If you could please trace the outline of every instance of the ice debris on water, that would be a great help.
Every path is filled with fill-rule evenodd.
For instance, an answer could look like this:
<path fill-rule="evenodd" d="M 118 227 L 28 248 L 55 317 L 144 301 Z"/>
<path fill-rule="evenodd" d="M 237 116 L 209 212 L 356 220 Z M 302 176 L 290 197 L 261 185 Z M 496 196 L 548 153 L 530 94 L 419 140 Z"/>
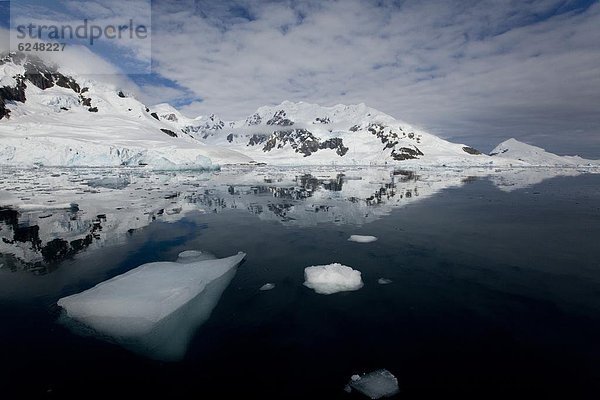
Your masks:
<path fill-rule="evenodd" d="M 393 281 L 389 279 L 385 278 L 379 278 L 378 280 L 378 284 L 383 285 L 391 284 Z"/>
<path fill-rule="evenodd" d="M 357 235 L 351 235 L 348 240 L 349 241 L 360 243 L 369 243 L 373 242 L 377 240 L 377 237 L 373 236 Z"/>
<path fill-rule="evenodd" d="M 346 386 L 345 390 L 348 392 L 355 390 L 371 399 L 378 399 L 393 396 L 400 392 L 397 378 L 392 373 L 385 369 L 380 369 L 369 373 L 361 375 L 353 375 L 350 381 Z"/>
<path fill-rule="evenodd" d="M 199 326 L 206 321 L 217 304 L 222 294 L 233 278 L 239 265 L 246 256 L 241 252 L 234 256 L 218 259 L 207 253 L 196 251 L 187 251 L 180 254 L 176 262 L 155 262 L 142 265 L 130 271 L 103 282 L 94 287 L 83 292 L 59 299 L 57 304 L 65 310 L 66 316 L 64 322 L 77 333 L 90 334 L 117 343 L 130 350 L 160 361 L 178 361 L 185 355 L 189 342 Z"/>
<path fill-rule="evenodd" d="M 350 267 L 342 265 L 338 263 L 332 263 L 334 264 L 307 267 L 304 272 L 305 276 L 305 281 L 304 285 L 312 289 L 319 294 L 331 294 L 343 291 L 354 291 L 360 289 L 363 285 L 360 271 L 355 270 Z"/>
<path fill-rule="evenodd" d="M 271 283 L 266 283 L 258 290 L 263 291 L 267 291 L 271 290 L 275 288 L 275 284 Z"/>

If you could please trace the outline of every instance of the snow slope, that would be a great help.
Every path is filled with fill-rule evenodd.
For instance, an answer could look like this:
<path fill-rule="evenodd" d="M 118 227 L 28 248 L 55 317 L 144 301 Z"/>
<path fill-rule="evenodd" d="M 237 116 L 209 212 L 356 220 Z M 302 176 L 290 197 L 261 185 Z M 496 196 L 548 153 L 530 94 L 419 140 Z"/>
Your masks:
<path fill-rule="evenodd" d="M 466 145 L 449 142 L 362 104 L 324 107 L 315 104 L 284 102 L 279 105 L 261 107 L 255 113 L 240 121 L 224 121 L 215 115 L 188 118 L 166 103 L 149 108 L 113 85 L 69 75 L 32 57 L 14 53 L 7 56 L 0 56 L 0 165 L 22 166 L 105 167 L 141 165 L 156 169 L 210 169 L 218 165 L 260 163 L 283 166 L 306 165 L 369 165 L 400 164 L 404 167 L 433 166 L 453 167 L 568 166 L 599 165 L 577 157 L 560 157 L 512 139 L 499 145 L 493 156 L 485 155 Z"/>
<path fill-rule="evenodd" d="M 204 169 L 211 168 L 218 164 L 247 162 L 251 159 L 233 151 L 201 143 L 187 135 L 173 132 L 170 126 L 160 121 L 140 102 L 109 85 L 79 78 L 71 78 L 35 59 L 13 55 L 0 59 L 0 98 L 0 165 L 12 165 L 29 166 L 33 165 L 56 166 L 129 166 L 146 165 L 158 169 L 179 169 L 183 168 Z"/>
<path fill-rule="evenodd" d="M 273 107 L 261 107 L 252 115 L 241 121 L 226 122 L 213 115 L 207 118 L 187 119 L 165 105 L 158 106 L 159 116 L 162 120 L 206 143 L 233 149 L 249 156 L 258 162 L 280 165 L 321 165 L 335 163 L 342 165 L 362 165 L 392 163 L 417 159 L 420 163 L 439 164 L 454 163 L 464 165 L 498 164 L 505 165 L 504 160 L 495 160 L 465 145 L 451 143 L 362 104 L 327 107 L 302 102 L 296 103 L 287 101 Z"/>
<path fill-rule="evenodd" d="M 588 166 L 600 166 L 600 160 L 587 160 L 577 156 L 561 156 L 548 152 L 542 148 L 527 144 L 512 138 L 501 143 L 490 153 L 493 157 L 524 162 L 530 165 L 537 166 L 561 166 L 565 167 Z"/>

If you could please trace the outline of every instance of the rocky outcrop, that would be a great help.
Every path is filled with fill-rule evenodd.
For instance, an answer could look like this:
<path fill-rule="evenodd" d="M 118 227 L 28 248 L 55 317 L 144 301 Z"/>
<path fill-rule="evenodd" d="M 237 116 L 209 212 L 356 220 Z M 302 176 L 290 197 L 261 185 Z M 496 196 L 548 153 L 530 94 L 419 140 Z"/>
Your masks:
<path fill-rule="evenodd" d="M 17 81 L 16 86 L 11 87 L 7 86 L 0 88 L 0 119 L 9 117 L 11 111 L 6 107 L 8 102 L 26 102 L 25 90 L 28 82 L 43 90 L 57 86 L 69 89 L 78 94 L 84 93 L 79 84 L 72 78 L 64 75 L 58 71 L 56 66 L 45 64 L 42 60 L 35 56 L 22 53 L 9 53 L 0 56 L 0 65 L 11 62 L 24 67 L 24 74 L 12 77 Z M 85 106 L 91 107 L 91 100 L 81 96 L 80 101 Z"/>
<path fill-rule="evenodd" d="M 411 159 L 419 159 L 417 157 L 425 155 L 415 146 L 412 148 L 406 147 L 394 148 L 391 153 L 392 158 L 397 161 L 401 161 Z"/>
<path fill-rule="evenodd" d="M 476 149 L 473 148 L 468 146 L 465 146 L 461 149 L 467 153 L 473 155 L 481 155 L 482 153 Z"/>
<path fill-rule="evenodd" d="M 276 148 L 280 149 L 288 145 L 297 153 L 303 154 L 306 157 L 320 150 L 327 149 L 335 150 L 338 155 L 342 156 L 347 153 L 348 148 L 344 146 L 342 138 L 334 138 L 322 141 L 317 138 L 309 131 L 305 129 L 292 129 L 290 130 L 276 131 L 271 134 L 262 150 L 268 152 Z"/>
<path fill-rule="evenodd" d="M 161 128 L 160 130 L 164 133 L 168 135 L 169 136 L 174 137 L 178 137 L 178 135 L 174 132 L 172 130 L 166 129 Z"/>
<path fill-rule="evenodd" d="M 291 126 L 295 123 L 286 117 L 287 113 L 283 110 L 278 110 L 271 119 L 267 121 L 267 125 L 287 126 Z"/>

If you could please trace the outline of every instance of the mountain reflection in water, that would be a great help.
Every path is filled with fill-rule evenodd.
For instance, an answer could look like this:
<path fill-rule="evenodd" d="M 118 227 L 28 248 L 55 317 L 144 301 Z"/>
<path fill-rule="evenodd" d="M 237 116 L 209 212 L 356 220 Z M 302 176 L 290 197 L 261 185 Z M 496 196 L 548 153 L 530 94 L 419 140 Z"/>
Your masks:
<path fill-rule="evenodd" d="M 38 274 L 51 273 L 60 262 L 81 252 L 122 242 L 136 231 L 157 220 L 171 222 L 179 220 L 190 211 L 220 213 L 232 209 L 244 209 L 262 219 L 297 226 L 313 226 L 323 223 L 362 225 L 387 215 L 395 209 L 432 196 L 444 189 L 463 185 L 488 176 L 502 191 L 522 188 L 557 175 L 578 175 L 578 170 L 503 170 L 480 169 L 467 170 L 435 169 L 414 171 L 385 168 L 334 167 L 288 168 L 230 168 L 218 172 L 206 173 L 190 172 L 151 172 L 141 169 L 122 170 L 100 169 L 58 169 L 4 170 L 0 172 L 0 265 L 13 271 L 22 269 Z"/>

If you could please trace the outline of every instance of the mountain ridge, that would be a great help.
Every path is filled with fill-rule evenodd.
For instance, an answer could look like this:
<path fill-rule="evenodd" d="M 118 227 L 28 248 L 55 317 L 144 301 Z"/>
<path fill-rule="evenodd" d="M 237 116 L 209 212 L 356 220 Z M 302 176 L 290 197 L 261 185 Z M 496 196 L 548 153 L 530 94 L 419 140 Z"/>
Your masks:
<path fill-rule="evenodd" d="M 325 107 L 310 103 L 285 101 L 278 105 L 261 107 L 243 120 L 224 121 L 215 114 L 190 119 L 166 102 L 149 108 L 116 86 L 62 73 L 58 67 L 44 63 L 41 59 L 16 53 L 0 56 L 0 165 L 47 166 L 147 166 L 158 169 L 210 169 L 225 164 L 242 164 L 263 163 L 275 165 L 378 165 L 385 164 L 451 166 L 596 166 L 598 162 L 575 157 L 562 157 L 512 139 L 502 143 L 488 156 L 465 144 L 452 143 L 370 107 L 363 103 L 352 105 L 339 104 Z"/>

